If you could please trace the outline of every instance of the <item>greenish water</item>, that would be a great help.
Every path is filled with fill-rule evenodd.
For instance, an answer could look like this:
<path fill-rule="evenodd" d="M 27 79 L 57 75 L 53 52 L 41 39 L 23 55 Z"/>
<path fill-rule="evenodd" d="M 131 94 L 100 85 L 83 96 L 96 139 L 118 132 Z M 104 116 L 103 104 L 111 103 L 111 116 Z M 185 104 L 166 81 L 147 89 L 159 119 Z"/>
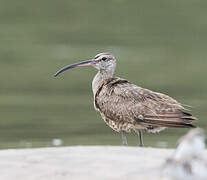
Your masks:
<path fill-rule="evenodd" d="M 53 78 L 53 74 L 63 66 L 78 61 L 88 59 L 100 52 L 111 52 L 118 58 L 118 64 L 116 75 L 127 79 L 136 84 L 150 89 L 168 94 L 183 103 L 193 106 L 193 114 L 199 118 L 197 125 L 207 129 L 206 117 L 207 100 L 206 96 L 207 88 L 207 45 L 207 1 L 181 0 L 133 1 L 121 0 L 85 0 L 73 1 L 69 0 L 55 1 L 29 1 L 24 0 L 20 1 L 0 0 L 0 77 L 1 82 L 0 93 L 0 148 L 41 147 L 51 146 L 54 138 L 62 139 L 64 145 L 121 145 L 121 136 L 108 128 L 97 112 L 93 108 L 93 98 L 91 88 L 91 81 L 97 70 L 90 68 L 83 68 L 70 70 L 57 78 Z M 177 139 L 187 131 L 186 129 L 173 129 L 166 130 L 158 134 L 144 134 L 145 145 L 157 147 L 163 144 L 168 147 L 175 147 Z M 129 145 L 137 145 L 137 137 L 132 133 L 128 138 Z"/>

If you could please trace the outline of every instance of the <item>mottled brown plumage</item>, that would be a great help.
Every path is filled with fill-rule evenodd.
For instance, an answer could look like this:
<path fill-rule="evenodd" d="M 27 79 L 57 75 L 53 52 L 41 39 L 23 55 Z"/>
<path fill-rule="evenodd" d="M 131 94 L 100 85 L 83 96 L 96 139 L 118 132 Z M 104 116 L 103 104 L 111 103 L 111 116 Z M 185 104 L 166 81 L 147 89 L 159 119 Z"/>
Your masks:
<path fill-rule="evenodd" d="M 195 118 L 191 114 L 184 112 L 185 110 L 183 106 L 175 100 L 168 96 L 163 94 L 154 92 L 137 86 L 131 83 L 126 80 L 119 78 L 111 78 L 105 80 L 101 85 L 96 93 L 95 98 L 95 105 L 108 125 L 116 131 L 124 131 L 129 132 L 132 128 L 136 131 L 139 129 L 145 129 L 152 132 L 161 130 L 161 127 L 193 127 L 192 122 Z"/>
<path fill-rule="evenodd" d="M 110 126 L 114 130 L 118 132 L 129 132 L 133 130 L 141 135 L 139 131 L 143 129 L 151 132 L 158 132 L 168 127 L 195 127 L 191 124 L 196 118 L 189 113 L 187 113 L 185 109 L 182 105 L 172 98 L 168 96 L 161 93 L 154 92 L 135 85 L 124 79 L 118 78 L 119 77 L 114 78 L 113 76 L 115 71 L 116 64 L 116 60 L 112 54 L 108 53 L 100 53 L 94 57 L 94 59 L 71 65 L 65 67 L 58 71 L 55 76 L 64 71 L 68 69 L 73 68 L 79 66 L 93 66 L 99 70 L 93 80 L 92 85 L 93 92 L 94 96 L 94 105 L 95 109 L 99 111 L 106 124 Z M 126 137 L 124 133 L 124 144 L 126 144 Z M 142 139 L 140 136 L 140 142 Z"/>

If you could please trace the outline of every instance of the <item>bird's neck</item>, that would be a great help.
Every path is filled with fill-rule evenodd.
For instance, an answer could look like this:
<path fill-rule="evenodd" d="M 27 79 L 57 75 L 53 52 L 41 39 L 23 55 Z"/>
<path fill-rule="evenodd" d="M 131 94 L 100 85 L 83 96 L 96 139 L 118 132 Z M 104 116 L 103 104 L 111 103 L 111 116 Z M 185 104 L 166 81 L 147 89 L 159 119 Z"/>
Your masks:
<path fill-rule="evenodd" d="M 92 88 L 94 96 L 95 96 L 96 93 L 99 88 L 103 82 L 105 80 L 113 77 L 114 73 L 114 70 L 112 71 L 99 70 L 95 77 L 94 78 L 92 82 Z"/>

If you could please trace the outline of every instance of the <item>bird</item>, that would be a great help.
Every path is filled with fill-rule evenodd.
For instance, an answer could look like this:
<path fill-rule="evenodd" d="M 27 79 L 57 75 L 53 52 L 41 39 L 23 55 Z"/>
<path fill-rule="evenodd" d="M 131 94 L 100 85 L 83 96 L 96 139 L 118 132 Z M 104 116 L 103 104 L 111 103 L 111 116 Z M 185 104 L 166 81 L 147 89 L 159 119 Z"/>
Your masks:
<path fill-rule="evenodd" d="M 196 128 L 192 130 L 191 130 L 184 136 L 179 140 L 179 144 L 173 155 L 165 161 L 161 168 L 162 174 L 176 180 L 206 180 L 207 178 L 207 161 L 205 149 L 205 140 L 206 138 L 204 130 L 200 128 Z"/>
<path fill-rule="evenodd" d="M 143 142 L 142 131 L 145 130 L 148 132 L 154 133 L 159 132 L 169 127 L 178 127 L 191 128 L 195 127 L 192 123 L 196 118 L 189 113 L 185 106 L 180 103 L 174 99 L 167 95 L 149 90 L 136 85 L 132 83 L 125 79 L 118 77 L 114 77 L 116 66 L 117 61 L 115 57 L 110 53 L 105 52 L 97 54 L 94 58 L 80 62 L 65 66 L 55 73 L 55 77 L 61 73 L 69 69 L 78 67 L 89 66 L 95 67 L 98 71 L 93 79 L 92 84 L 92 88 L 94 100 L 94 106 L 95 110 L 99 111 L 105 123 L 115 131 L 121 133 L 122 137 L 123 145 L 127 145 L 127 139 L 126 134 L 132 131 L 136 133 L 139 139 L 139 146 L 144 146 Z"/>

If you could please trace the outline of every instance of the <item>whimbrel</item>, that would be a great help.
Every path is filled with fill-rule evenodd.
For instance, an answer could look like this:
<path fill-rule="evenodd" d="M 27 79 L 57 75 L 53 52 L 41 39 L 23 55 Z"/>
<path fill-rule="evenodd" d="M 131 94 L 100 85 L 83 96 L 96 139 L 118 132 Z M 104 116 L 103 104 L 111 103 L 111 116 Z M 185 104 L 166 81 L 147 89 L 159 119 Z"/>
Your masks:
<path fill-rule="evenodd" d="M 84 66 L 92 66 L 99 70 L 94 78 L 92 83 L 92 87 L 94 99 L 94 106 L 97 111 L 99 111 L 102 117 L 106 123 L 110 127 L 117 132 L 122 132 L 123 145 L 127 145 L 126 133 L 127 133 L 133 130 L 139 135 L 140 146 L 143 146 L 142 134 L 142 130 L 146 130 L 149 132 L 158 132 L 168 127 L 195 127 L 191 124 L 196 118 L 186 111 L 182 104 L 178 102 L 172 98 L 164 94 L 155 92 L 138 86 L 133 84 L 126 80 L 118 77 L 113 77 L 115 72 L 116 64 L 116 59 L 112 54 L 108 53 L 101 53 L 96 55 L 93 59 L 81 62 L 66 66 L 59 70 L 54 76 L 56 76 L 68 69 Z"/>

